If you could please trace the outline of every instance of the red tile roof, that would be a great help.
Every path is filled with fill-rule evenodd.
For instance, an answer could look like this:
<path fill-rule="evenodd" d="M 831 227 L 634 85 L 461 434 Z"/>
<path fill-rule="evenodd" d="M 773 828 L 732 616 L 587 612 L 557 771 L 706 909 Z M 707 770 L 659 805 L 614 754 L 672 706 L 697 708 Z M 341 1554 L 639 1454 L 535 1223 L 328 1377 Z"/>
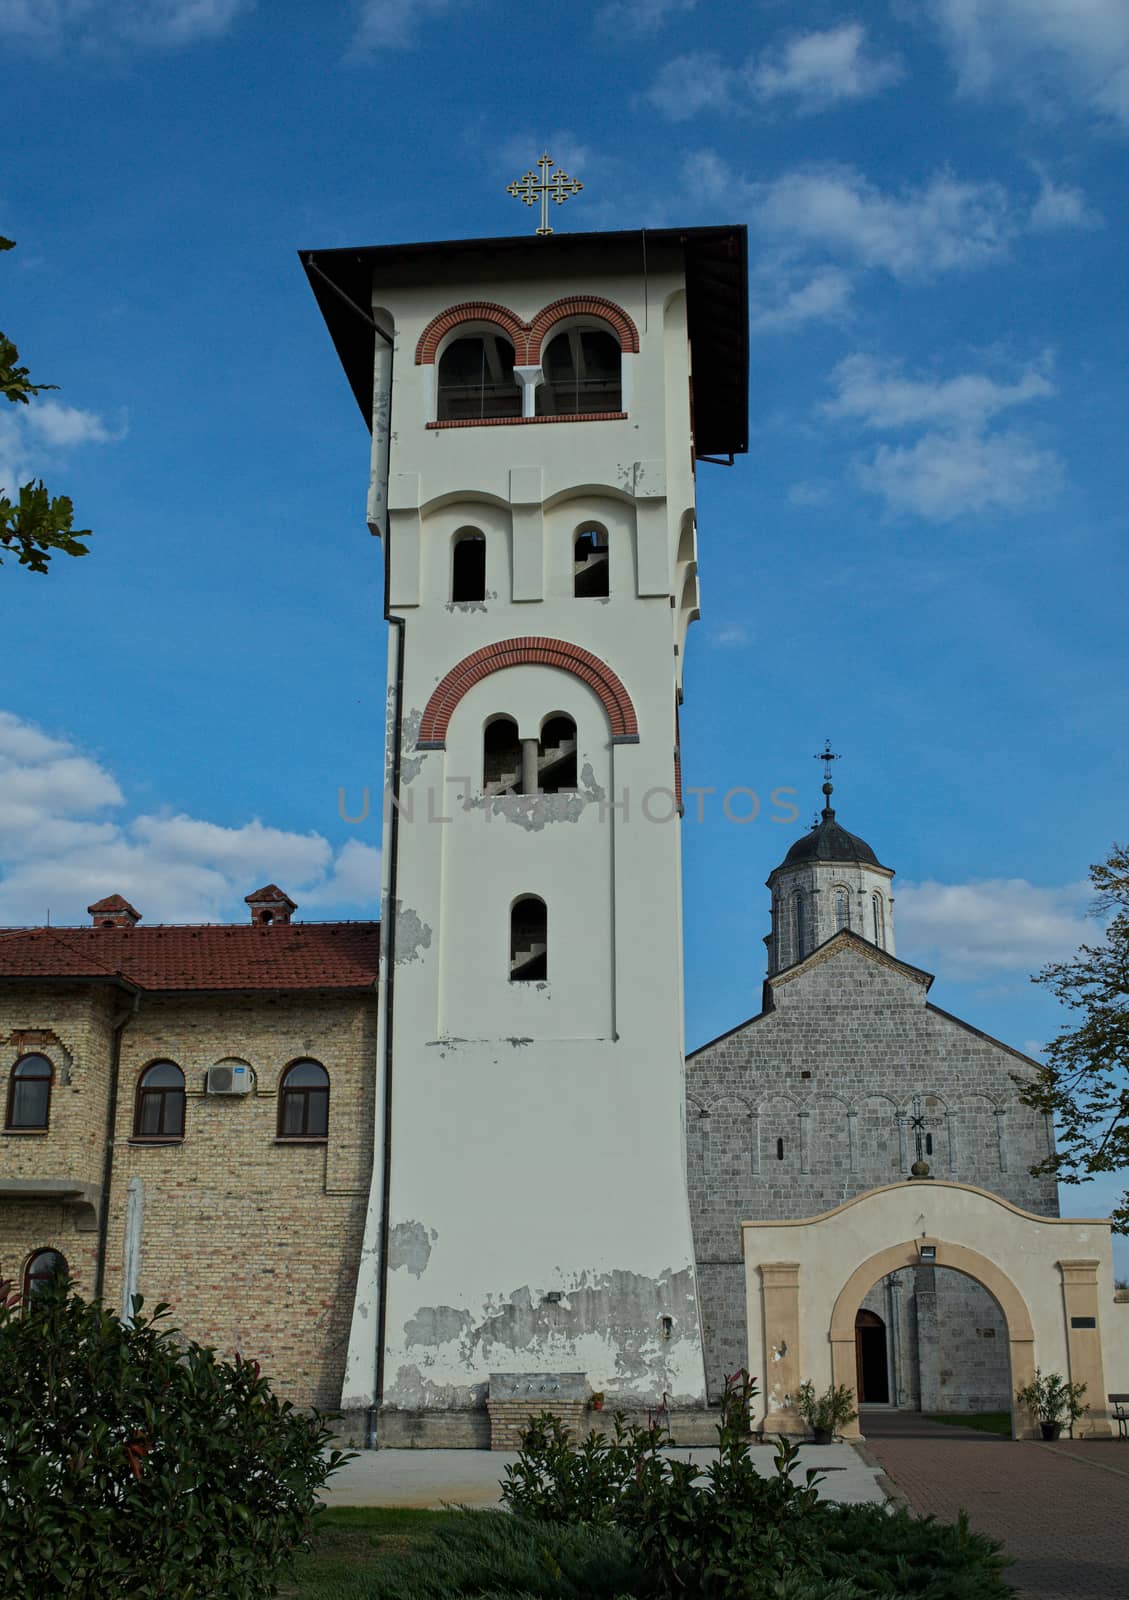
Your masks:
<path fill-rule="evenodd" d="M 260 925 L 160 925 L 131 927 L 73 927 L 0 930 L 0 981 L 50 979 L 117 981 L 146 991 L 369 990 L 377 983 L 380 928 L 378 921 Z"/>

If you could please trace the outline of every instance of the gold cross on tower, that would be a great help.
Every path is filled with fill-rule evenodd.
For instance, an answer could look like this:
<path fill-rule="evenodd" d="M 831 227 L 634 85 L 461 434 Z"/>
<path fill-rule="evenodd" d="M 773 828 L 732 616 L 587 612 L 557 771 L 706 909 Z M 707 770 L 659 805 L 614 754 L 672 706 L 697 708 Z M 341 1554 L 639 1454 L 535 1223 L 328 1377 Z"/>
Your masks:
<path fill-rule="evenodd" d="M 548 235 L 554 231 L 548 222 L 548 209 L 550 198 L 559 206 L 571 195 L 579 193 L 584 186 L 580 181 L 571 179 L 561 168 L 549 176 L 549 169 L 555 164 L 547 153 L 540 157 L 537 164 L 541 171 L 540 182 L 535 171 L 528 170 L 522 178 L 508 185 L 507 192 L 528 206 L 534 206 L 540 198 L 541 210 L 541 226 L 535 231 L 539 235 Z"/>

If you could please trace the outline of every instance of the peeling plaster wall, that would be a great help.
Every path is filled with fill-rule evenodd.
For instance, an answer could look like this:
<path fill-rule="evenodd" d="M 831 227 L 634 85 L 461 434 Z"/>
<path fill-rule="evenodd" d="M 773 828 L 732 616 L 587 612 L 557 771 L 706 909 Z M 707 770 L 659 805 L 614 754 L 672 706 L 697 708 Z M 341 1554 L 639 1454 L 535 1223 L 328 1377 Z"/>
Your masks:
<path fill-rule="evenodd" d="M 683 1148 L 680 839 L 673 808 L 678 615 L 672 604 L 677 548 L 693 516 L 685 313 L 677 254 L 611 265 L 606 248 L 591 257 L 531 255 L 485 264 L 479 279 L 377 285 L 397 325 L 390 497 L 393 609 L 405 618 L 395 1000 L 390 1239 L 384 1405 L 407 1409 L 480 1406 L 490 1370 L 581 1370 L 612 1399 L 702 1403 L 704 1388 Z M 642 347 L 623 358 L 626 420 L 431 430 L 436 367 L 412 364 L 418 333 L 444 307 L 468 298 L 506 304 L 528 319 L 545 303 L 584 290 L 616 300 L 637 322 Z M 469 653 L 502 640 L 528 635 L 567 640 L 599 656 L 623 681 L 638 713 L 639 743 L 613 746 L 601 703 L 578 678 L 545 666 L 508 668 L 476 684 L 454 711 L 445 751 L 416 750 L 419 713 L 444 675 Z M 516 717 L 522 737 L 535 738 L 546 715 L 565 711 L 578 725 L 580 790 L 503 805 L 482 796 L 482 722 L 497 711 Z M 343 1407 L 370 1402 L 378 1308 L 381 1171 L 377 1160 Z M 541 894 L 549 909 L 549 977 L 544 985 L 509 982 L 509 904 L 520 893 Z M 592 520 L 609 530 L 611 593 L 606 603 L 573 596 L 573 538 Z M 486 601 L 450 605 L 450 540 L 468 526 L 486 535 Z"/>

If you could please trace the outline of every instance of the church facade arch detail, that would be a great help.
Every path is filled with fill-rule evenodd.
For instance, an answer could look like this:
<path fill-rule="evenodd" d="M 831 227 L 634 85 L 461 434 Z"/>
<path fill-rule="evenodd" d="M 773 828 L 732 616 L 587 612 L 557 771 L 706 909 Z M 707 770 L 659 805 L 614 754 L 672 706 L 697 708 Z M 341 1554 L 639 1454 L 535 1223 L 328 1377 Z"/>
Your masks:
<path fill-rule="evenodd" d="M 530 636 L 501 641 L 471 653 L 449 670 L 433 692 L 422 715 L 416 747 L 421 750 L 444 750 L 450 719 L 460 701 L 473 686 L 492 674 L 512 666 L 541 665 L 568 672 L 582 680 L 598 697 L 605 711 L 613 744 L 639 743 L 637 715 L 631 698 L 619 677 L 596 655 L 564 640 Z"/>
<path fill-rule="evenodd" d="M 420 334 L 415 351 L 415 365 L 434 365 L 445 336 L 463 325 L 485 322 L 495 324 L 513 343 L 515 366 L 537 365 L 545 337 L 559 322 L 571 317 L 592 317 L 607 324 L 618 340 L 622 353 L 638 353 L 640 348 L 638 327 L 628 313 L 608 298 L 592 295 L 562 297 L 542 308 L 530 323 L 522 319 L 508 307 L 494 302 L 478 301 L 460 302 L 435 315 Z"/>

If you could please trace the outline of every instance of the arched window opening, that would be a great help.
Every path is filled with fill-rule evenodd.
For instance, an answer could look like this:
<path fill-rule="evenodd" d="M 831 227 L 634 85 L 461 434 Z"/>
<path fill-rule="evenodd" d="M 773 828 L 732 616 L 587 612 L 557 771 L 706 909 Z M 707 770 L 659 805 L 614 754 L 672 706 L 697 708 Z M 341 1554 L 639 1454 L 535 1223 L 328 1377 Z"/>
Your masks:
<path fill-rule="evenodd" d="M 785 1153 L 784 1140 L 781 1136 L 776 1139 L 776 1159 L 783 1162 Z"/>
<path fill-rule="evenodd" d="M 455 603 L 482 602 L 486 597 L 486 540 L 483 534 L 475 530 L 459 532 L 455 537 L 452 548 L 451 583 L 451 600 Z"/>
<path fill-rule="evenodd" d="M 578 788 L 577 763 L 577 740 L 576 725 L 570 717 L 562 714 L 550 716 L 543 722 L 538 747 L 538 785 L 540 792 L 550 794 Z"/>
<path fill-rule="evenodd" d="M 24 1298 L 26 1304 L 30 1304 L 56 1281 L 69 1275 L 68 1263 L 62 1253 L 51 1248 L 37 1250 L 27 1262 L 24 1275 Z"/>
<path fill-rule="evenodd" d="M 884 912 L 882 900 L 880 894 L 873 894 L 872 899 L 873 942 L 877 945 L 884 947 Z"/>
<path fill-rule="evenodd" d="M 522 762 L 522 750 L 516 722 L 509 717 L 500 716 L 492 719 L 485 727 L 483 738 L 483 793 L 490 795 L 510 791 L 521 792 Z"/>
<path fill-rule="evenodd" d="M 437 421 L 446 421 L 521 416 L 521 393 L 514 379 L 514 350 L 503 335 L 492 331 L 461 336 L 448 344 L 438 363 Z"/>
<path fill-rule="evenodd" d="M 597 525 L 579 530 L 575 539 L 573 568 L 575 597 L 606 598 L 610 593 L 610 572 L 608 538 L 606 531 Z"/>
<path fill-rule="evenodd" d="M 549 341 L 542 354 L 542 381 L 537 390 L 537 414 L 542 416 L 610 412 L 622 410 L 621 351 L 619 340 L 605 329 L 574 326 L 561 332 Z"/>
<path fill-rule="evenodd" d="M 838 885 L 835 890 L 835 923 L 836 931 L 850 927 L 849 891 L 844 887 Z"/>
<path fill-rule="evenodd" d="M 925 1138 L 925 1153 L 928 1157 L 933 1155 L 933 1137 L 932 1133 L 926 1133 Z"/>
<path fill-rule="evenodd" d="M 544 981 L 547 977 L 547 907 L 543 900 L 533 895 L 517 899 L 511 910 L 510 981 Z"/>
<path fill-rule="evenodd" d="M 183 1138 L 185 1121 L 185 1082 L 183 1073 L 177 1065 L 169 1061 L 162 1061 L 153 1064 L 145 1070 L 138 1083 L 135 1112 L 134 1138 Z"/>
<path fill-rule="evenodd" d="M 804 901 L 801 893 L 797 892 L 793 896 L 792 904 L 795 939 L 796 959 L 801 960 L 808 954 L 807 946 L 807 930 Z"/>
<path fill-rule="evenodd" d="M 30 1054 L 18 1058 L 11 1072 L 6 1126 L 10 1129 L 44 1129 L 48 1128 L 51 1089 L 53 1080 L 53 1064 L 42 1054 Z"/>
<path fill-rule="evenodd" d="M 294 1062 L 283 1074 L 279 1091 L 278 1134 L 279 1138 L 326 1138 L 328 1130 L 329 1076 L 322 1064 L 312 1060 Z"/>

